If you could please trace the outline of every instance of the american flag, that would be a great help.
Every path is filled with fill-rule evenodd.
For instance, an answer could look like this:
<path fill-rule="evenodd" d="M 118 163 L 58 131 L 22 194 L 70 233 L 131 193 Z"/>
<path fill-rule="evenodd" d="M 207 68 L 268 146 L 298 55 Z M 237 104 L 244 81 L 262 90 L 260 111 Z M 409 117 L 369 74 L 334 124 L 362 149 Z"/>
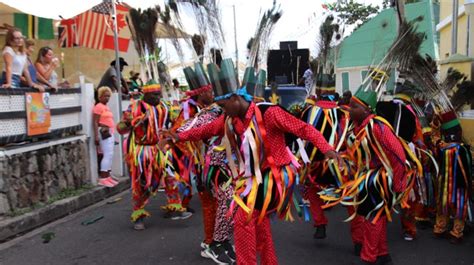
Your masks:
<path fill-rule="evenodd" d="M 103 49 L 108 47 L 104 47 L 104 37 L 106 37 L 107 29 L 113 26 L 113 22 L 111 18 L 112 6 L 112 0 L 104 0 L 103 2 L 95 6 L 89 11 L 85 12 L 78 16 L 79 24 L 79 31 L 80 45 L 84 47 L 95 49 Z M 120 5 L 116 7 L 119 9 Z M 118 1 L 115 2 L 118 4 Z"/>
<path fill-rule="evenodd" d="M 79 42 L 78 43 L 79 40 L 77 34 L 77 22 L 76 18 L 71 19 L 61 20 L 60 24 L 58 28 L 58 45 L 61 47 L 71 47 L 78 46 Z"/>
<path fill-rule="evenodd" d="M 91 10 L 94 12 L 107 15 L 111 14 L 112 6 L 111 1 L 107 0 L 104 0 L 103 3 L 101 3 L 93 7 Z"/>
<path fill-rule="evenodd" d="M 65 45 L 62 47 L 67 47 L 80 46 L 95 49 L 114 49 L 113 42 L 113 38 L 110 36 L 113 24 L 110 13 L 111 13 L 112 4 L 109 0 L 95 6 L 90 10 L 83 13 L 77 16 L 73 19 L 75 22 L 73 26 L 66 32 L 60 28 L 60 44 Z M 121 5 L 117 5 L 117 16 L 119 32 L 119 47 L 120 51 L 127 51 L 130 37 L 128 36 L 121 36 L 123 35 L 120 29 L 126 27 L 125 17 L 129 9 Z M 63 20 L 60 24 L 67 24 L 69 20 Z M 70 39 L 71 34 L 74 38 Z M 74 45 L 70 44 L 71 40 Z M 63 44 L 66 40 L 67 44 Z"/>
<path fill-rule="evenodd" d="M 109 15 L 100 14 L 90 10 L 78 16 L 79 40 L 80 46 L 95 49 L 103 49 L 103 41 L 108 25 Z"/>
<path fill-rule="evenodd" d="M 94 12 L 102 14 L 108 15 L 112 13 L 112 1 L 114 0 L 103 0 L 103 2 L 99 4 L 98 4 L 91 9 Z M 115 0 L 115 1 L 117 8 L 124 5 L 124 3 L 122 3 L 122 1 Z"/>

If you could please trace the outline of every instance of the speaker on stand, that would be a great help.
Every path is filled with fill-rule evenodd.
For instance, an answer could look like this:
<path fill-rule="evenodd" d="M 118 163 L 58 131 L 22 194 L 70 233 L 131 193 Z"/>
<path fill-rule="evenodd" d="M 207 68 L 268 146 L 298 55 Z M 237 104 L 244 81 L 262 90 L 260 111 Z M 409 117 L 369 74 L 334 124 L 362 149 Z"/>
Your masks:
<path fill-rule="evenodd" d="M 267 63 L 268 83 L 275 82 L 278 84 L 290 84 L 297 85 L 299 80 L 303 75 L 305 70 L 309 67 L 308 63 L 309 57 L 309 49 L 297 49 L 297 42 L 280 42 L 280 50 L 270 50 L 268 54 Z"/>

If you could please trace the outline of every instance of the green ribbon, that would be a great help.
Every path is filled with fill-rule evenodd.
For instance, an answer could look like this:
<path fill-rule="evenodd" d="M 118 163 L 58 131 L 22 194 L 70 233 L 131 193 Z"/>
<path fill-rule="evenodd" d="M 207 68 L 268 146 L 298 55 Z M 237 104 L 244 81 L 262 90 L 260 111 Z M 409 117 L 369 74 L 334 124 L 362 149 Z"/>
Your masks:
<path fill-rule="evenodd" d="M 453 119 L 455 120 L 452 120 L 448 122 L 443 123 L 441 126 L 442 129 L 446 130 L 454 127 L 458 125 L 460 125 L 460 121 L 457 119 Z"/>

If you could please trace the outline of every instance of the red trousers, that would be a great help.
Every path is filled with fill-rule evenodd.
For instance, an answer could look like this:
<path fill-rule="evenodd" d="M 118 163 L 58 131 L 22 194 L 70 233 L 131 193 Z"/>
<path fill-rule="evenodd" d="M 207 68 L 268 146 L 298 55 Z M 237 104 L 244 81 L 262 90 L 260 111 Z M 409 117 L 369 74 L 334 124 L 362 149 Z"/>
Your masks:
<path fill-rule="evenodd" d="M 234 236 L 237 264 L 242 265 L 257 265 L 257 251 L 261 256 L 261 260 L 260 264 L 265 265 L 269 265 L 278 264 L 277 258 L 276 256 L 272 238 L 270 222 L 269 217 L 267 217 L 259 224 L 257 224 L 259 213 L 259 211 L 255 210 L 249 222 L 247 222 L 248 214 L 239 207 L 234 217 Z"/>
<path fill-rule="evenodd" d="M 203 214 L 204 233 L 205 235 L 204 243 L 209 244 L 211 244 L 213 240 L 214 229 L 216 217 L 217 203 L 213 196 L 212 195 L 209 191 L 202 191 L 204 192 L 199 192 L 199 197 L 201 201 L 201 203 Z"/>
<path fill-rule="evenodd" d="M 133 203 L 132 222 L 135 222 L 138 218 L 146 217 L 150 215 L 146 210 L 145 212 L 145 207 L 148 203 L 150 196 L 154 194 L 158 188 L 160 181 L 161 174 L 154 170 L 153 174 L 153 178 L 150 187 L 145 187 L 144 182 L 145 175 L 142 175 L 135 179 L 132 179 L 132 199 Z M 164 207 L 168 207 L 170 211 L 171 210 L 181 209 L 181 201 L 179 191 L 176 184 L 176 180 L 174 176 L 169 176 L 167 173 L 166 176 L 163 176 L 165 184 L 165 191 L 167 199 L 167 205 Z"/>
<path fill-rule="evenodd" d="M 415 217 L 416 221 L 429 221 L 430 219 L 430 213 L 435 213 L 435 209 L 434 211 L 431 207 L 423 205 L 423 203 L 418 203 L 415 203 L 414 208 L 415 213 Z"/>
<path fill-rule="evenodd" d="M 352 221 L 359 226 L 358 232 L 362 231 L 362 248 L 360 257 L 363 261 L 370 262 L 375 262 L 379 256 L 388 255 L 387 232 L 387 220 L 385 216 L 381 217 L 375 224 L 371 224 L 371 220 L 362 219 L 364 218 L 361 216 L 357 216 L 361 218 Z M 360 232 L 358 236 L 360 238 Z"/>
<path fill-rule="evenodd" d="M 364 239 L 364 234 L 363 227 L 364 219 L 361 215 L 356 215 L 353 220 L 352 220 L 350 225 L 351 235 L 352 240 L 354 244 L 362 244 Z M 350 216 L 352 216 L 353 215 L 355 211 L 354 207 L 350 206 L 346 208 Z"/>
<path fill-rule="evenodd" d="M 305 195 L 305 199 L 309 200 L 310 202 L 310 209 L 314 222 L 314 226 L 327 225 L 328 221 L 326 217 L 322 208 L 321 208 L 324 203 L 323 201 L 317 193 L 321 191 L 320 187 L 316 184 L 309 184 L 306 188 Z"/>
<path fill-rule="evenodd" d="M 402 228 L 403 232 L 408 234 L 414 237 L 416 237 L 417 232 L 416 225 L 416 221 L 415 217 L 416 213 L 416 202 L 412 201 L 408 201 L 410 208 L 407 208 L 401 209 L 401 213 L 400 215 Z"/>

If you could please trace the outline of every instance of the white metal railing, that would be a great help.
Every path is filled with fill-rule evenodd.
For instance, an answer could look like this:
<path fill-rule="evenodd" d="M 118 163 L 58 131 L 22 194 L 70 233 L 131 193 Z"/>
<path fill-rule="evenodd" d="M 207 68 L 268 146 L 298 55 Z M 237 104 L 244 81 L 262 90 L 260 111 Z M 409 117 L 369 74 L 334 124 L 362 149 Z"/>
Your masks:
<path fill-rule="evenodd" d="M 36 138 L 54 137 L 57 133 L 80 131 L 82 126 L 81 119 L 81 112 L 82 108 L 81 99 L 81 88 L 71 89 L 64 89 L 54 93 L 50 93 L 49 101 L 51 112 L 51 126 L 48 134 L 42 135 L 35 137 L 29 137 L 27 134 L 27 123 L 26 112 L 25 93 L 34 91 L 33 89 L 25 88 L 19 89 L 0 89 L 0 144 L 2 145 L 14 143 Z"/>

